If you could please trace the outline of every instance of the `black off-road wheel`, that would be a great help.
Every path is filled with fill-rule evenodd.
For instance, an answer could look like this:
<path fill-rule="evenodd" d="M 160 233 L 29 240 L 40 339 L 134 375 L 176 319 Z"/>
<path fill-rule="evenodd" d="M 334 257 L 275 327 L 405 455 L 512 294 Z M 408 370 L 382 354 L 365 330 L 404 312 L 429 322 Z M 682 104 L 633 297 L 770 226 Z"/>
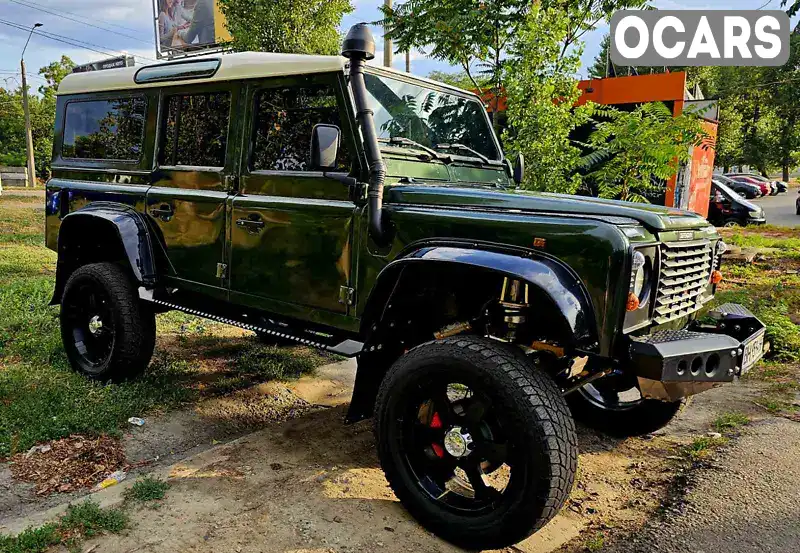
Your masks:
<path fill-rule="evenodd" d="M 577 442 L 574 424 L 565 402 L 553 380 L 511 346 L 481 337 L 459 336 L 419 345 L 397 360 L 384 378 L 376 402 L 375 432 L 379 457 L 388 481 L 400 501 L 421 524 L 444 539 L 470 549 L 501 548 L 516 543 L 541 528 L 558 513 L 571 491 L 577 463 Z"/>
<path fill-rule="evenodd" d="M 640 436 L 654 432 L 666 426 L 680 411 L 685 401 L 668 402 L 655 399 L 644 398 L 637 388 L 627 386 L 610 376 L 587 385 L 567 396 L 567 401 L 575 419 L 584 425 L 615 437 L 623 437 Z"/>
<path fill-rule="evenodd" d="M 139 299 L 132 279 L 121 266 L 111 263 L 97 263 L 80 267 L 73 272 L 66 284 L 62 298 L 60 319 L 62 339 L 67 356 L 73 368 L 91 378 L 104 381 L 111 380 L 118 381 L 133 377 L 144 371 L 150 361 L 155 343 L 155 315 Z"/>

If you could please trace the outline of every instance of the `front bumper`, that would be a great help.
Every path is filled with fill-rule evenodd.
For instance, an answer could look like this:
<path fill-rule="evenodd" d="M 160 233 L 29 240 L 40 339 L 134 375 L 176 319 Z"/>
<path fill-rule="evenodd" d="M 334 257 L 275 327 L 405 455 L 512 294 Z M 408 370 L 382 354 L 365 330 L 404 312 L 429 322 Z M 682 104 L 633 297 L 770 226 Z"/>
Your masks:
<path fill-rule="evenodd" d="M 684 330 L 672 331 L 662 331 L 649 335 L 630 339 L 630 368 L 637 377 L 640 390 L 644 397 L 669 401 L 675 401 L 731 381 L 745 373 L 762 357 L 765 327 L 750 311 L 738 304 L 725 304 L 708 313 L 712 323 L 707 325 L 695 324 Z"/>

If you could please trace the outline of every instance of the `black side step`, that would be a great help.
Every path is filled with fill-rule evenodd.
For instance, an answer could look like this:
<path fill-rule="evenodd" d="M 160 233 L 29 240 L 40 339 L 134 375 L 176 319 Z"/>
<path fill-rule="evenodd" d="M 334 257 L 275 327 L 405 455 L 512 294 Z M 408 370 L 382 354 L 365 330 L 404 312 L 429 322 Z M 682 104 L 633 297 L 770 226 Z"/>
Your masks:
<path fill-rule="evenodd" d="M 355 357 L 363 348 L 362 342 L 307 328 L 298 328 L 297 323 L 292 324 L 261 315 L 247 316 L 250 314 L 244 312 L 237 316 L 229 312 L 224 314 L 213 313 L 198 309 L 193 306 L 179 303 L 172 299 L 158 299 L 153 296 L 152 291 L 140 287 L 139 292 L 141 299 L 166 308 L 180 311 L 190 314 L 257 332 L 295 341 L 299 343 L 334 353 L 346 357 Z"/>

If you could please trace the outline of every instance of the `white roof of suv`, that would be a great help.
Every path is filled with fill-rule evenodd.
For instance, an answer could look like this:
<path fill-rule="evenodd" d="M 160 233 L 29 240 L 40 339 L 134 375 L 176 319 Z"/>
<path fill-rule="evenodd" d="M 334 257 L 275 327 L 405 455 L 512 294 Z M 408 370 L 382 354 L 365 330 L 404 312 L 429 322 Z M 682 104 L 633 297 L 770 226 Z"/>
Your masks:
<path fill-rule="evenodd" d="M 220 60 L 220 66 L 213 76 L 207 78 L 179 79 L 172 81 L 162 80 L 138 84 L 134 80 L 136 73 L 143 68 L 142 66 L 70 74 L 62 80 L 58 89 L 59 95 L 133 89 L 147 87 L 178 85 L 189 82 L 197 84 L 212 82 L 264 77 L 331 72 L 343 70 L 347 61 L 344 57 L 260 52 L 243 52 L 220 55 L 194 57 L 144 67 L 196 62 L 207 60 Z"/>

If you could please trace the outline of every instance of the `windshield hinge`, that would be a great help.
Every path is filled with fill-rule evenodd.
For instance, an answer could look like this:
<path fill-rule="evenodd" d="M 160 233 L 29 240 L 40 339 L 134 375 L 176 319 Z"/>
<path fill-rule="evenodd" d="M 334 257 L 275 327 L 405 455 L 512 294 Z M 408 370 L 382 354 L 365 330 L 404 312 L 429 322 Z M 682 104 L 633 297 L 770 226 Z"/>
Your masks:
<path fill-rule="evenodd" d="M 339 293 L 339 303 L 345 305 L 351 306 L 354 302 L 354 296 L 355 292 L 354 288 L 352 288 L 345 286 L 341 286 Z"/>

